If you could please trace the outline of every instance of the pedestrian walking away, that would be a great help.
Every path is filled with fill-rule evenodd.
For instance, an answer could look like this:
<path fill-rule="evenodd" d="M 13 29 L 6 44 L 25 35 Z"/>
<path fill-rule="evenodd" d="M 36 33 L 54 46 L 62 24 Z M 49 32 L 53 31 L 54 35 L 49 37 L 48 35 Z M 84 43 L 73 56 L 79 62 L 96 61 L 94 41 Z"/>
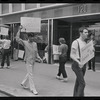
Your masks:
<path fill-rule="evenodd" d="M 62 73 L 63 79 L 62 81 L 67 82 L 68 78 L 65 68 L 65 64 L 67 60 L 67 58 L 68 46 L 65 44 L 66 42 L 64 38 L 60 38 L 59 41 L 60 45 L 59 50 L 60 53 L 59 58 L 59 66 L 58 73 L 56 77 L 57 79 L 61 79 L 60 75 L 61 76 Z"/>
<path fill-rule="evenodd" d="M 3 40 L 0 40 L 0 43 L 2 43 L 2 48 L 1 52 L 2 56 L 1 63 L 1 68 L 4 68 L 5 59 L 6 60 L 7 66 L 6 68 L 10 68 L 10 56 L 9 58 L 10 54 L 10 50 L 11 42 L 9 39 L 9 36 L 7 35 L 5 35 Z"/>
<path fill-rule="evenodd" d="M 84 78 L 84 77 L 86 70 L 86 64 L 82 65 L 80 61 L 81 56 L 80 49 L 81 49 L 86 45 L 86 41 L 85 40 L 87 39 L 88 33 L 88 29 L 86 27 L 83 27 L 79 28 L 79 31 L 80 37 L 72 42 L 70 56 L 72 58 L 73 62 L 71 67 L 74 72 L 76 76 L 76 80 L 75 83 L 73 96 L 79 96 L 77 97 L 82 96 L 83 97 L 84 96 L 84 92 L 85 84 L 86 84 Z"/>
<path fill-rule="evenodd" d="M 35 41 L 34 43 L 34 38 L 35 34 L 33 32 L 29 32 L 28 35 L 28 40 L 23 40 L 18 36 L 20 36 L 20 32 L 23 27 L 21 25 L 19 28 L 19 31 L 17 32 L 16 39 L 17 42 L 24 46 L 25 50 L 25 57 L 26 65 L 27 73 L 24 79 L 21 84 L 24 88 L 28 88 L 29 85 L 29 87 L 31 92 L 35 94 L 36 96 L 38 93 L 35 87 L 33 79 L 33 74 L 34 66 L 36 58 L 40 59 L 41 61 L 41 59 L 38 54 L 37 45 Z"/>

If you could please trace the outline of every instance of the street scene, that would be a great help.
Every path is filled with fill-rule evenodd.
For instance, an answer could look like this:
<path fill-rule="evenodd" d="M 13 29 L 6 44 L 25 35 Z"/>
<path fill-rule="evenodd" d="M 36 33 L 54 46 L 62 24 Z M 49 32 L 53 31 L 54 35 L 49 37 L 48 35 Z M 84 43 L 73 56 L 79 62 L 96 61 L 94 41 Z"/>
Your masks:
<path fill-rule="evenodd" d="M 52 64 L 54 65 L 40 63 L 36 63 L 33 75 L 34 77 L 34 82 L 39 93 L 38 95 L 35 95 L 28 90 L 26 89 L 22 89 L 24 88 L 20 86 L 22 80 L 26 73 L 25 64 L 23 61 L 12 61 L 11 68 L 9 69 L 3 68 L 5 69 L 0 69 L 0 85 L 0 89 L 3 91 L 4 90 L 1 86 L 2 85 L 3 85 L 10 89 L 8 91 L 5 89 L 5 92 L 2 92 L 0 92 L 5 94 L 5 93 L 6 91 L 8 94 L 8 96 L 19 96 L 17 97 L 24 96 L 30 96 L 34 97 L 38 96 L 43 96 L 43 97 L 47 96 L 54 97 L 52 96 L 63 97 L 72 97 L 73 95 L 73 90 L 74 86 L 75 76 L 72 70 L 71 69 L 71 65 L 70 63 L 66 64 L 66 69 L 68 76 L 68 82 L 63 82 L 60 80 L 56 79 L 56 75 L 58 70 L 58 64 Z M 93 96 L 93 97 L 100 96 L 100 85 L 99 87 L 100 79 L 99 81 L 98 77 L 100 74 L 100 70 L 96 70 L 98 71 L 94 72 L 89 70 L 87 70 L 85 77 L 86 82 L 85 95 L 86 97 Z M 13 89 L 11 92 L 10 88 L 14 88 Z M 14 90 L 15 88 L 17 92 L 14 92 Z M 98 69 L 98 67 L 96 68 Z M 23 94 L 22 92 L 23 90 Z"/>
<path fill-rule="evenodd" d="M 22 97 L 20 96 L 29 97 L 55 97 L 53 96 L 62 97 L 95 97 L 100 96 L 100 82 L 99 78 L 100 74 L 100 13 L 100 3 L 95 4 L 91 3 L 45 3 L 0 3 L 0 97 Z"/>

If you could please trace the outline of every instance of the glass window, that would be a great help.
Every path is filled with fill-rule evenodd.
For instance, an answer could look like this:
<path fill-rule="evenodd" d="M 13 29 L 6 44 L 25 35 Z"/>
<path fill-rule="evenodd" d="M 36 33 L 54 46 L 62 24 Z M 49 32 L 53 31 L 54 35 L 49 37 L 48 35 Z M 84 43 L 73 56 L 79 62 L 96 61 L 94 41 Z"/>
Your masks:
<path fill-rule="evenodd" d="M 9 12 L 9 4 L 5 4 L 7 3 L 3 4 L 2 5 L 2 14 L 10 13 Z"/>
<path fill-rule="evenodd" d="M 15 3 L 17 4 L 12 4 L 12 10 L 13 12 L 20 11 L 21 11 L 21 4 L 19 3 Z"/>
<path fill-rule="evenodd" d="M 33 3 L 27 3 L 29 4 L 25 4 L 25 10 L 35 8 L 37 7 L 37 4 L 36 3 L 32 4 Z"/>
<path fill-rule="evenodd" d="M 41 2 L 40 7 L 52 5 L 57 3 L 42 3 Z"/>

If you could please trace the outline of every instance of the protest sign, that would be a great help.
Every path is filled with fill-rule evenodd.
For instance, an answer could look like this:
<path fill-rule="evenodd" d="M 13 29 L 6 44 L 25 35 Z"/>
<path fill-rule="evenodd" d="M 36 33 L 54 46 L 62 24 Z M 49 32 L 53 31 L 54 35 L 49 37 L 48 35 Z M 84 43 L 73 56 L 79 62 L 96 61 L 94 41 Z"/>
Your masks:
<path fill-rule="evenodd" d="M 59 49 L 59 45 L 53 45 L 53 54 L 60 54 Z"/>
<path fill-rule="evenodd" d="M 21 17 L 21 24 L 25 29 L 26 27 L 26 32 L 40 32 L 41 26 L 41 18 L 37 18 L 29 17 Z"/>
<path fill-rule="evenodd" d="M 8 28 L 2 27 L 1 28 L 1 34 L 4 35 L 8 35 Z"/>
<path fill-rule="evenodd" d="M 19 58 L 23 59 L 24 53 L 24 51 L 23 50 L 19 50 L 18 57 Z"/>
<path fill-rule="evenodd" d="M 59 60 L 59 56 L 60 52 L 59 49 L 59 45 L 53 45 L 53 59 L 55 60 Z"/>
<path fill-rule="evenodd" d="M 81 49 L 81 62 L 82 64 L 86 64 L 88 61 L 94 57 L 93 46 L 93 44 L 91 40 L 87 45 L 86 43 L 86 46 Z"/>

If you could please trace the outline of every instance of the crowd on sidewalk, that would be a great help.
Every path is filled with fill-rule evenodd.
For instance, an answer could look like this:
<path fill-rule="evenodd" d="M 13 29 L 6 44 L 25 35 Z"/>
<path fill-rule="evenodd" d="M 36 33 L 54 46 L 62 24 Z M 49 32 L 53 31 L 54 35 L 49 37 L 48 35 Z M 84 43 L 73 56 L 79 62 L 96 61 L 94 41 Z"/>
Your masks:
<path fill-rule="evenodd" d="M 86 84 L 84 78 L 84 77 L 86 70 L 86 63 L 84 64 L 82 64 L 80 60 L 81 56 L 80 49 L 81 51 L 81 48 L 85 47 L 85 45 L 91 41 L 92 41 L 93 45 L 92 51 L 94 52 L 94 57 L 88 62 L 89 66 L 89 71 L 92 67 L 93 71 L 95 71 L 95 49 L 94 34 L 90 33 L 86 27 L 82 27 L 80 28 L 79 29 L 79 34 L 80 34 L 79 38 L 73 41 L 71 47 L 70 56 L 73 61 L 72 65 L 72 69 L 74 72 L 76 76 L 76 79 L 74 89 L 73 96 L 84 96 L 84 89 Z M 31 92 L 37 95 L 38 93 L 35 87 L 33 75 L 33 71 L 35 66 L 35 62 L 37 58 L 38 60 L 38 61 L 43 63 L 44 62 L 42 58 L 39 56 L 37 47 L 37 43 L 34 41 L 35 33 L 31 32 L 28 33 L 28 39 L 26 40 L 21 39 L 20 37 L 21 29 L 23 29 L 23 26 L 20 26 L 16 36 L 15 38 L 15 42 L 18 43 L 24 47 L 25 51 L 24 60 L 26 65 L 27 73 L 21 84 L 21 85 L 24 89 L 29 88 Z M 65 69 L 65 64 L 67 61 L 68 50 L 69 48 L 67 44 L 66 45 L 66 40 L 62 37 L 60 38 L 59 39 L 59 45 L 60 43 L 59 50 L 59 65 L 58 72 L 56 78 L 56 79 L 61 80 L 64 82 L 68 82 L 68 77 L 67 73 Z M 2 60 L 1 61 L 1 66 L 0 68 L 3 69 L 5 61 L 6 61 L 8 70 L 10 67 L 10 55 L 11 41 L 10 41 L 8 36 L 5 36 L 0 42 L 2 48 L 1 49 Z M 18 51 L 16 51 L 16 55 L 17 55 L 15 60 L 18 60 Z M 46 48 L 46 52 L 48 52 L 47 46 Z M 62 74 L 63 78 L 60 77 Z"/>

